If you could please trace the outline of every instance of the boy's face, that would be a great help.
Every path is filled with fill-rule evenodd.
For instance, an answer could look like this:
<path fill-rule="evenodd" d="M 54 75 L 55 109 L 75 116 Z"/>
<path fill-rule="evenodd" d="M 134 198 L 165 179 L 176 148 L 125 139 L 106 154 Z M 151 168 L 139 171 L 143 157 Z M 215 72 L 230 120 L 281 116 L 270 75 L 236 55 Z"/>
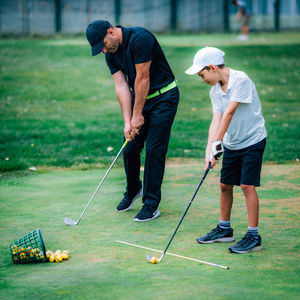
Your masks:
<path fill-rule="evenodd" d="M 210 69 L 204 69 L 199 72 L 198 73 L 198 74 L 201 78 L 203 82 L 208 83 L 206 84 L 211 85 L 213 86 L 217 84 L 219 80 L 218 80 L 216 71 L 212 68 L 210 66 Z"/>

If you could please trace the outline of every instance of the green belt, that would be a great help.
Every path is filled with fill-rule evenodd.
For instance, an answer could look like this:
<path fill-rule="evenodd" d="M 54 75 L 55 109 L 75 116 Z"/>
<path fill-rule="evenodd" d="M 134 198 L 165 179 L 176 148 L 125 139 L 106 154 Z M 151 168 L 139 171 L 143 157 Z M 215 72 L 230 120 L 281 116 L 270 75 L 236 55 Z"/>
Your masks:
<path fill-rule="evenodd" d="M 149 95 L 148 95 L 146 99 L 150 99 L 160 95 L 176 87 L 178 84 L 177 80 L 175 80 L 169 84 L 168 85 L 153 93 Z"/>

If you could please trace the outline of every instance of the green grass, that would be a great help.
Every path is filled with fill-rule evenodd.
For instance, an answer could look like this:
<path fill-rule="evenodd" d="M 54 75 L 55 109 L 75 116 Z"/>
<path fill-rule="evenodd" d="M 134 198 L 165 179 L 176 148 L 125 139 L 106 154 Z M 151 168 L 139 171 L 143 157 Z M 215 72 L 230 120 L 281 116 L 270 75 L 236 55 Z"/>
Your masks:
<path fill-rule="evenodd" d="M 125 213 L 116 213 L 115 208 L 122 194 L 125 182 L 122 168 L 114 168 L 78 226 L 72 227 L 65 226 L 63 222 L 64 216 L 77 219 L 93 191 L 104 174 L 106 169 L 82 171 L 56 171 L 30 176 L 7 179 L 0 182 L 1 223 L 0 262 L 0 299 L 242 299 L 299 299 L 299 255 L 300 251 L 299 240 L 299 166 L 295 164 L 285 165 L 265 165 L 262 174 L 262 187 L 258 189 L 260 200 L 260 230 L 263 240 L 263 251 L 242 255 L 230 254 L 227 249 L 229 244 L 198 245 L 194 238 L 207 232 L 215 226 L 218 220 L 219 193 L 218 182 L 219 167 L 211 171 L 205 181 L 170 247 L 170 252 L 229 266 L 231 270 L 225 270 L 169 256 L 156 266 L 146 263 L 146 254 L 159 254 L 113 242 L 117 239 L 152 248 L 163 250 L 171 236 L 203 173 L 203 166 L 197 160 L 181 160 L 168 161 L 162 193 L 161 217 L 153 221 L 140 224 L 132 222 L 141 205 L 141 199 L 137 200 L 132 209 Z M 40 226 L 47 250 L 66 249 L 70 251 L 70 260 L 62 263 L 50 264 L 13 265 L 7 245 Z M 236 187 L 232 219 L 236 239 L 241 239 L 247 228 L 247 215 L 244 198 L 241 191 Z"/>
<path fill-rule="evenodd" d="M 123 129 L 122 115 L 114 91 L 113 81 L 102 56 L 91 58 L 90 48 L 84 38 L 59 38 L 42 40 L 30 39 L 0 39 L 0 66 L 1 70 L 0 91 L 0 171 L 5 172 L 17 170 L 24 170 L 31 166 L 40 167 L 69 167 L 73 166 L 90 167 L 110 163 L 113 155 L 121 146 Z M 211 114 L 211 106 L 208 94 L 210 87 L 200 82 L 199 78 L 185 75 L 184 70 L 191 65 L 193 55 L 200 47 L 208 45 L 222 48 L 226 53 L 226 62 L 229 67 L 246 71 L 255 82 L 261 99 L 268 132 L 268 142 L 264 158 L 265 162 L 285 163 L 295 161 L 299 155 L 299 100 L 300 33 L 266 33 L 252 36 L 249 42 L 239 42 L 231 35 L 227 34 L 170 36 L 164 35 L 158 37 L 179 83 L 181 95 L 179 109 L 174 124 L 169 148 L 168 157 L 203 158 Z M 113 152 L 106 151 L 109 146 L 114 148 Z"/>

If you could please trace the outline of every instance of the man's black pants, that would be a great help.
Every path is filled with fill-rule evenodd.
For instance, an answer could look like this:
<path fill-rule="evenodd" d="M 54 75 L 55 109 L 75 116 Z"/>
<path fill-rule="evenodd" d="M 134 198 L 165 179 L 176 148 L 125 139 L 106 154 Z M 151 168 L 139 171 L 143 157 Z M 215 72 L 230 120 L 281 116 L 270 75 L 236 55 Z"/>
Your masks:
<path fill-rule="evenodd" d="M 143 110 L 144 124 L 135 138 L 132 142 L 128 143 L 123 152 L 124 164 L 127 182 L 127 192 L 130 197 L 134 197 L 141 187 L 140 174 L 140 168 L 141 162 L 140 155 L 146 140 L 146 153 L 144 169 L 143 192 L 143 203 L 153 207 L 157 208 L 161 199 L 161 186 L 164 174 L 165 166 L 165 161 L 170 137 L 171 129 L 177 109 L 179 100 L 179 92 L 177 87 L 165 93 L 151 99 L 147 99 Z"/>

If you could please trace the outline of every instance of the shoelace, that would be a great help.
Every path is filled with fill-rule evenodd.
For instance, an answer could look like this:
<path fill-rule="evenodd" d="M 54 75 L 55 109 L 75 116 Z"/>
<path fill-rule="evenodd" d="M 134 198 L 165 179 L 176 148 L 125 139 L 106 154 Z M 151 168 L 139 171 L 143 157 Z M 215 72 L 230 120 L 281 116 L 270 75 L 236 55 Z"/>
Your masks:
<path fill-rule="evenodd" d="M 206 235 L 209 236 L 209 237 L 215 235 L 213 234 L 218 233 L 222 230 L 221 229 L 220 227 L 217 227 L 215 228 L 210 232 Z"/>
<path fill-rule="evenodd" d="M 143 204 L 143 209 L 144 211 L 151 212 L 150 206 L 145 204 L 144 206 Z"/>
<path fill-rule="evenodd" d="M 247 233 L 240 242 L 238 242 L 239 245 L 247 247 L 245 246 L 247 246 L 251 244 L 255 239 L 251 234 Z"/>

